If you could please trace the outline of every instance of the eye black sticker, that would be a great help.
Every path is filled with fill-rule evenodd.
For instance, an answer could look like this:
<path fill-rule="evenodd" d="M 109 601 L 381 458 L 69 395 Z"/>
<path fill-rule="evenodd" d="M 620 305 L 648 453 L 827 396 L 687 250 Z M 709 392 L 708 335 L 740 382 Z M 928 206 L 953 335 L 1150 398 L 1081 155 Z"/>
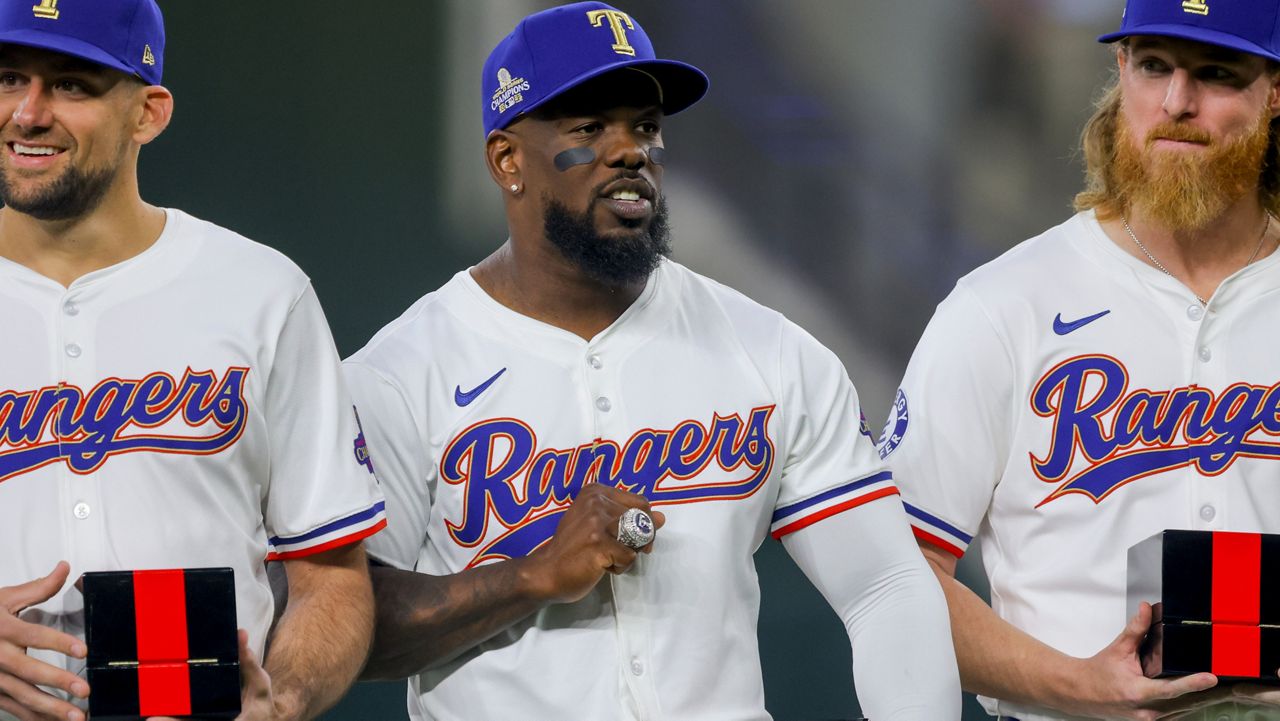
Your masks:
<path fill-rule="evenodd" d="M 558 171 L 563 172 L 574 166 L 592 163 L 596 158 L 596 154 L 591 148 L 581 147 L 567 149 L 557 154 L 554 158 L 554 164 Z"/>

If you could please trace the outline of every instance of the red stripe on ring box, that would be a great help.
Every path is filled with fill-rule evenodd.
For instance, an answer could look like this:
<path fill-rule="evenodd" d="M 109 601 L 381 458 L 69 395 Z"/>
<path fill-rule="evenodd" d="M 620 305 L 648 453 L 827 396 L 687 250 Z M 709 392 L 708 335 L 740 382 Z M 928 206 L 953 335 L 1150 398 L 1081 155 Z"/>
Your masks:
<path fill-rule="evenodd" d="M 1260 656 L 1261 628 L 1256 626 L 1221 624 L 1214 623 L 1212 627 L 1212 647 L 1211 672 L 1216 675 L 1256 678 L 1260 677 Z"/>
<path fill-rule="evenodd" d="M 142 663 L 153 661 L 186 661 L 188 657 L 188 636 L 185 597 L 185 579 L 183 570 L 154 570 L 150 571 L 135 571 L 133 575 L 137 637 L 138 661 Z"/>
<path fill-rule="evenodd" d="M 1211 622 L 1258 625 L 1260 616 L 1261 534 L 1227 532 L 1213 532 L 1212 537 L 1212 593 Z"/>
<path fill-rule="evenodd" d="M 191 716 L 190 678 L 188 664 L 182 663 L 141 664 L 138 668 L 139 698 L 139 712 L 142 717 L 161 716 Z"/>

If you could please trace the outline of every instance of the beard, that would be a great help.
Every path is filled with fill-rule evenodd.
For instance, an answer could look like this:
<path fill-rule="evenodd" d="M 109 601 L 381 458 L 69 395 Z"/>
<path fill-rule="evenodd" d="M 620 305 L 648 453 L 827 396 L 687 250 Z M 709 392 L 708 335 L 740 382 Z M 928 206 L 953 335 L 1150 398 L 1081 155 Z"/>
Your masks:
<path fill-rule="evenodd" d="M 621 236 L 607 237 L 595 231 L 594 210 L 597 199 L 581 214 L 573 214 L 563 203 L 545 197 L 544 224 L 546 237 L 566 258 L 577 266 L 586 276 L 605 285 L 618 286 L 645 280 L 659 265 L 662 258 L 671 253 L 666 198 L 659 196 L 647 228 L 642 228 L 640 223 L 634 223 L 634 232 Z"/>
<path fill-rule="evenodd" d="M 85 170 L 75 167 L 69 167 L 59 176 L 47 184 L 24 194 L 19 194 L 15 182 L 8 172 L 0 172 L 0 199 L 6 207 L 43 221 L 58 221 L 81 217 L 94 209 L 100 204 L 117 175 L 121 165 L 117 165 L 98 170 Z"/>
<path fill-rule="evenodd" d="M 1172 122 L 1159 124 L 1139 144 L 1121 114 L 1118 123 L 1114 163 L 1111 172 L 1120 208 L 1136 207 L 1152 221 L 1174 232 L 1201 230 L 1222 215 L 1230 206 L 1250 192 L 1256 193 L 1271 132 L 1269 113 L 1263 113 L 1254 126 L 1238 137 L 1215 141 L 1203 130 Z M 1208 146 L 1202 151 L 1185 152 L 1152 150 L 1154 144 L 1159 138 L 1203 143 Z"/>

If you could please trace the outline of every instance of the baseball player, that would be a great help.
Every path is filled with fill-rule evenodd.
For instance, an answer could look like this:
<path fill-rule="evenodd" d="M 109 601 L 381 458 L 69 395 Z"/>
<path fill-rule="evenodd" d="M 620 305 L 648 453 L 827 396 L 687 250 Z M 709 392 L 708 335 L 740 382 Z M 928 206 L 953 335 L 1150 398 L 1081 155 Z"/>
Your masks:
<path fill-rule="evenodd" d="M 865 712 L 876 721 L 957 719 L 959 696 L 942 599 L 910 537 L 895 487 L 860 419 L 857 394 L 836 357 L 784 317 L 667 259 L 662 119 L 698 101 L 708 86 L 701 70 L 657 57 L 637 19 L 600 2 L 582 2 L 530 15 L 496 46 L 484 67 L 482 96 L 488 170 L 502 191 L 511 239 L 486 259 L 424 297 L 344 364 L 388 501 L 389 532 L 370 542 L 370 554 L 388 567 L 374 570 L 379 622 L 368 676 L 410 677 L 409 710 L 413 719 L 766 719 L 756 634 L 759 594 L 751 556 L 769 533 L 781 541 L 843 619 L 853 646 L 854 674 Z"/>
<path fill-rule="evenodd" d="M 1280 2 L 1268 0 L 1245 2 L 1129 0 L 1119 31 L 1100 38 L 1115 43 L 1116 75 L 1083 135 L 1089 187 L 1075 199 L 1080 213 L 961 279 L 930 322 L 908 368 L 880 446 L 901 485 L 914 530 L 947 593 L 962 679 L 991 713 L 1023 721 L 1072 718 L 1280 719 L 1277 695 L 1245 687 L 1217 688 L 1210 673 L 1165 680 L 1144 679 L 1135 654 L 1152 618 L 1149 606 L 1126 607 L 1126 551 L 1131 545 L 1166 528 L 1280 532 L 1280 427 L 1275 420 L 1280 378 L 1274 331 L 1280 319 L 1280 238 L 1276 116 L 1280 115 Z M 991 584 L 991 608 L 953 578 L 956 563 L 976 537 Z"/>
<path fill-rule="evenodd" d="M 280 254 L 183 212 L 149 206 L 138 195 L 137 164 L 140 148 L 160 135 L 170 121 L 174 97 L 160 85 L 165 47 L 163 21 L 155 0 L 46 0 L 0 4 L 0 259 L 0 324 L 7 349 L 0 361 L 0 719 L 81 719 L 89 688 L 84 679 L 83 598 L 70 581 L 89 571 L 228 566 L 234 568 L 245 682 L 243 719 L 308 719 L 336 700 L 354 677 L 367 649 L 372 626 L 372 599 L 361 540 L 386 524 L 370 466 L 355 456 L 362 439 L 325 320 L 306 276 Z M 284 561 L 291 594 L 264 669 L 258 664 L 274 609 L 263 565 L 268 558 Z"/>

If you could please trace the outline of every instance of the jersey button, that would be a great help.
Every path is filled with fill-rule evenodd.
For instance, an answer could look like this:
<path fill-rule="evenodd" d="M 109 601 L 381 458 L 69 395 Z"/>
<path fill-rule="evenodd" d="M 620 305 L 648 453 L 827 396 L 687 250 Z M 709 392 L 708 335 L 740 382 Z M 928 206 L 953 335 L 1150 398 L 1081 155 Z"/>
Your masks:
<path fill-rule="evenodd" d="M 71 358 L 77 358 L 81 356 L 82 352 L 81 347 L 74 343 L 70 343 L 65 346 L 64 350 L 67 356 Z"/>
<path fill-rule="evenodd" d="M 601 359 L 598 355 L 591 355 L 588 359 L 588 363 L 591 368 L 598 370 L 603 367 L 603 363 Z"/>
<path fill-rule="evenodd" d="M 1216 515 L 1216 509 L 1211 505 L 1207 504 L 1200 507 L 1199 514 L 1203 521 L 1208 522 L 1212 521 Z"/>
<path fill-rule="evenodd" d="M 73 515 L 80 520 L 85 520 L 90 516 L 91 510 L 90 506 L 86 503 L 82 501 L 75 504 L 72 510 Z"/>
<path fill-rule="evenodd" d="M 595 405 L 598 410 L 602 412 L 607 412 L 611 410 L 611 402 L 607 397 L 603 397 L 596 398 Z"/>
<path fill-rule="evenodd" d="M 68 300 L 63 305 L 63 312 L 69 316 L 76 316 L 80 312 L 78 306 L 74 301 Z"/>
<path fill-rule="evenodd" d="M 1187 314 L 1188 318 L 1193 321 L 1200 321 L 1204 316 L 1204 307 L 1197 303 L 1187 307 Z"/>
<path fill-rule="evenodd" d="M 1198 351 L 1198 355 L 1199 359 L 1203 362 L 1207 362 L 1211 360 L 1212 356 L 1212 352 L 1208 346 L 1201 346 Z"/>
<path fill-rule="evenodd" d="M 644 672 L 644 666 L 638 657 L 633 657 L 630 664 L 631 672 L 636 676 L 641 676 Z"/>

